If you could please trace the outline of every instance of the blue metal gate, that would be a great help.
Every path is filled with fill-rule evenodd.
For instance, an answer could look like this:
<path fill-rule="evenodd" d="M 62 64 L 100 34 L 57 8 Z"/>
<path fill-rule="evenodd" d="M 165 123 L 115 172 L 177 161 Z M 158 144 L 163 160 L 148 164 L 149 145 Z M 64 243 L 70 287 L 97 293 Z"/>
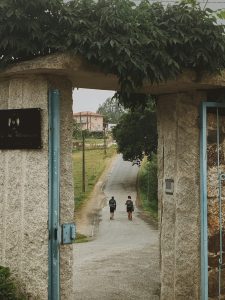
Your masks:
<path fill-rule="evenodd" d="M 225 285 L 221 278 L 225 278 L 223 258 L 224 252 L 223 245 L 225 236 L 224 232 L 225 206 L 222 199 L 225 198 L 225 143 L 225 103 L 207 102 L 203 102 L 201 106 L 201 127 L 200 150 L 200 165 L 201 187 L 201 300 L 216 299 L 222 299 L 225 295 Z"/>
<path fill-rule="evenodd" d="M 60 112 L 60 98 L 58 90 L 50 90 L 49 93 L 49 227 L 49 277 L 48 300 L 60 300 L 60 247 L 61 234 L 59 222 L 59 214 L 60 192 L 59 188 L 60 186 Z"/>

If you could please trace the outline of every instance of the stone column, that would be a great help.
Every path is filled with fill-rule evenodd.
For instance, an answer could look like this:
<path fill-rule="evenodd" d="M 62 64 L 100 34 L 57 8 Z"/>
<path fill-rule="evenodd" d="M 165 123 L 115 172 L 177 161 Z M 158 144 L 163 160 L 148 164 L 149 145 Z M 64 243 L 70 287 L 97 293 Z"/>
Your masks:
<path fill-rule="evenodd" d="M 43 148 L 35 150 L 0 150 L 0 265 L 10 267 L 14 276 L 31 299 L 48 300 L 48 160 L 48 88 L 56 88 L 60 90 L 61 102 L 61 169 L 61 188 L 60 223 L 74 223 L 74 207 L 72 165 L 72 87 L 70 81 L 58 76 L 50 77 L 38 75 L 29 75 L 0 80 L 0 109 L 27 108 L 41 108 L 42 128 L 42 138 Z M 72 245 L 60 246 L 61 256 L 61 300 L 72 300 L 72 272 L 73 264 Z"/>
<path fill-rule="evenodd" d="M 48 92 L 47 94 L 48 85 L 46 79 L 41 76 L 28 76 L 30 77 L 11 78 L 0 82 L 0 109 L 31 108 L 41 108 L 42 126 L 42 138 L 43 148 L 39 150 L 0 150 L 0 264 L 9 267 L 21 286 L 32 298 L 47 299 L 48 291 L 48 227 L 47 223 L 48 219 Z"/>
<path fill-rule="evenodd" d="M 159 220 L 160 230 L 161 279 L 161 300 L 190 300 L 196 300 L 200 298 L 200 206 L 199 151 L 199 105 L 201 101 L 206 99 L 205 93 L 195 92 L 191 94 L 184 93 L 165 95 L 161 95 L 157 101 L 158 121 L 158 160 L 159 204 L 160 216 Z M 174 190 L 172 195 L 165 192 L 165 183 L 166 179 L 170 179 L 174 181 Z"/>

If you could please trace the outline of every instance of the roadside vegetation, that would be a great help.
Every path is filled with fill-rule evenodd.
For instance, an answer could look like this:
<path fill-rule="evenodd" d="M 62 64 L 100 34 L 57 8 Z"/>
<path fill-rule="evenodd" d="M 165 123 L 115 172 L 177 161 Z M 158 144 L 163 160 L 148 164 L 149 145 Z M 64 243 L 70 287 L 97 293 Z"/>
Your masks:
<path fill-rule="evenodd" d="M 88 149 L 98 149 L 96 148 L 102 149 L 104 146 L 104 139 L 98 138 L 100 139 L 90 138 L 85 138 L 85 148 Z M 82 150 L 82 139 L 76 139 L 73 144 L 74 151 L 75 150 Z"/>
<path fill-rule="evenodd" d="M 87 236 L 77 232 L 76 234 L 76 238 L 74 242 L 75 243 L 84 243 L 89 241 L 89 238 Z"/>
<path fill-rule="evenodd" d="M 124 115 L 125 111 L 124 107 L 119 102 L 117 97 L 113 97 L 111 98 L 107 98 L 105 102 L 103 104 L 99 105 L 98 111 L 96 112 L 102 115 L 103 115 L 106 123 L 117 124 L 122 116 Z"/>
<path fill-rule="evenodd" d="M 154 154 L 150 160 L 149 160 L 145 157 L 141 165 L 140 170 L 138 176 L 138 193 L 140 204 L 140 205 L 145 212 L 151 215 L 151 217 L 152 217 L 157 220 L 158 216 L 158 203 L 157 190 L 158 186 L 157 177 L 157 156 Z"/>
<path fill-rule="evenodd" d="M 99 178 L 106 167 L 108 163 L 112 156 L 116 154 L 116 146 L 112 146 L 107 148 L 106 155 L 104 153 L 104 149 L 100 149 L 86 150 L 85 153 L 85 171 L 86 169 L 85 176 L 85 192 L 82 191 L 82 183 L 83 185 L 82 178 L 82 151 L 75 151 L 73 154 L 73 174 L 74 182 L 75 204 L 75 211 L 79 210 L 82 205 L 88 197 L 92 191 Z"/>
<path fill-rule="evenodd" d="M 11 276 L 11 273 L 9 268 L 7 267 L 0 266 L 0 299 L 3 300 L 24 300 L 28 298 L 26 297 L 19 292 L 19 289 L 17 285 Z"/>

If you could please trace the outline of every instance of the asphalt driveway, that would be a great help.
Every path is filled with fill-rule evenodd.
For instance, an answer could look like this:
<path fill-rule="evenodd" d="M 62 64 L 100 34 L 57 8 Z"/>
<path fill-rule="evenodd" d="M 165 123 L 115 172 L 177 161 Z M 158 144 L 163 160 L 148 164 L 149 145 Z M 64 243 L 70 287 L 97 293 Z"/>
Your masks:
<path fill-rule="evenodd" d="M 95 216 L 93 227 L 94 237 L 89 243 L 74 244 L 74 300 L 126 300 L 130 299 L 153 300 L 159 299 L 159 254 L 158 231 L 155 227 L 144 221 L 140 216 L 141 212 L 135 207 L 135 211 L 133 215 L 133 221 L 128 220 L 126 211 L 125 202 L 129 194 L 135 202 L 136 196 L 136 182 L 138 167 L 122 160 L 121 156 L 118 155 L 112 167 L 109 171 L 105 178 L 103 207 L 99 212 L 98 223 Z M 109 212 L 108 201 L 112 195 L 117 201 L 117 208 L 114 221 L 109 219 Z M 95 195 L 93 202 L 98 200 L 98 195 Z M 103 196 L 99 194 L 101 200 Z"/>

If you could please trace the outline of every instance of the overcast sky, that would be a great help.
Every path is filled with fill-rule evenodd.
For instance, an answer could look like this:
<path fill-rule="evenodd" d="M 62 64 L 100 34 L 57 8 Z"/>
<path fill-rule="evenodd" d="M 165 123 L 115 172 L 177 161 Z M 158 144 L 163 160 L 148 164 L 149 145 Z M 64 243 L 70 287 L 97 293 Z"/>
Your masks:
<path fill-rule="evenodd" d="M 199 0 L 198 2 L 200 3 L 202 8 L 206 7 L 205 6 L 215 10 L 225 8 L 225 0 Z M 178 1 L 176 0 L 151 0 L 149 1 L 153 3 L 156 2 L 160 2 L 164 4 L 172 4 Z M 139 0 L 134 0 L 135 3 L 139 3 L 141 1 Z"/>
<path fill-rule="evenodd" d="M 100 104 L 102 104 L 108 97 L 112 97 L 114 95 L 115 91 L 100 90 L 88 89 L 74 89 L 73 94 L 73 111 L 76 112 L 87 111 L 96 112 Z"/>

